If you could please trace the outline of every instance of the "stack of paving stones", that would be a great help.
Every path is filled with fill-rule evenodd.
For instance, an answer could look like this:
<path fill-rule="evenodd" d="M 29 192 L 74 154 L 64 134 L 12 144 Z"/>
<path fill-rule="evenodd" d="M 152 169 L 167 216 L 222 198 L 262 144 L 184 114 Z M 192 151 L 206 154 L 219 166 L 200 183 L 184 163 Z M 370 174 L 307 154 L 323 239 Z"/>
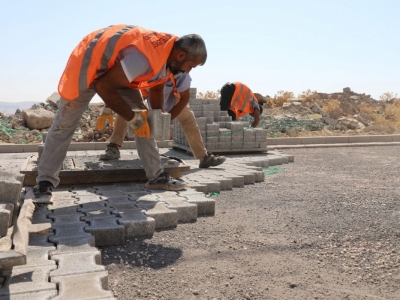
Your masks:
<path fill-rule="evenodd" d="M 188 188 L 180 192 L 147 190 L 142 183 L 120 183 L 97 185 L 74 185 L 57 187 L 53 193 L 53 202 L 48 205 L 38 205 L 33 216 L 32 224 L 51 222 L 52 228 L 47 235 L 30 234 L 27 258 L 27 264 L 13 267 L 12 270 L 1 270 L 0 283 L 0 300 L 13 298 L 18 299 L 114 299 L 112 292 L 108 290 L 108 273 L 101 261 L 101 253 L 97 247 L 124 244 L 126 240 L 140 237 L 149 238 L 157 231 L 176 228 L 180 223 L 195 222 L 200 216 L 211 216 L 215 214 L 215 199 L 205 196 L 208 194 L 256 183 L 264 180 L 263 168 L 293 162 L 295 158 L 275 150 L 267 153 L 255 153 L 250 156 L 243 154 L 230 155 L 224 164 L 215 168 L 199 169 L 197 160 L 183 151 L 176 151 L 168 149 L 160 149 L 160 153 L 171 155 L 182 159 L 192 168 L 183 178 L 188 184 Z M 83 155 L 87 155 L 86 151 L 79 151 Z"/>
<path fill-rule="evenodd" d="M 215 99 L 202 99 L 196 98 L 197 88 L 191 88 L 189 105 L 193 111 L 205 145 L 208 150 L 215 153 L 222 152 L 260 152 L 267 150 L 267 130 L 260 128 L 251 128 L 249 122 L 232 121 L 232 117 L 225 111 L 220 110 L 219 100 Z M 176 118 L 173 122 L 173 135 L 174 147 L 186 150 L 190 150 L 188 142 L 184 132 Z"/>
<path fill-rule="evenodd" d="M 9 229 L 15 222 L 18 215 L 19 209 L 19 201 L 21 198 L 21 188 L 22 190 L 24 176 L 21 174 L 19 174 L 20 166 L 25 159 L 17 158 L 19 156 L 14 154 L 10 154 L 2 159 L 0 169 L 0 238 L 7 236 Z"/>

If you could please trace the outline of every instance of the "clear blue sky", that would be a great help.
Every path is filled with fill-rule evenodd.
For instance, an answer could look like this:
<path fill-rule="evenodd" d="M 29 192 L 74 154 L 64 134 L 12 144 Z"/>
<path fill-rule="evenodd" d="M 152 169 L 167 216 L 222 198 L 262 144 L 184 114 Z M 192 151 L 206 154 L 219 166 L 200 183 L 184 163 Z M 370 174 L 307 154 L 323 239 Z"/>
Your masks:
<path fill-rule="evenodd" d="M 217 90 L 228 81 L 240 81 L 248 85 L 255 92 L 272 96 L 279 90 L 291 91 L 297 94 L 309 89 L 327 93 L 337 92 L 348 86 L 355 92 L 370 94 L 376 99 L 385 92 L 400 93 L 400 24 L 399 20 L 400 0 L 263 0 L 231 1 L 213 0 L 186 1 L 174 0 L 167 1 L 89 0 L 17 0 L 13 1 L 1 0 L 1 13 L 0 24 L 2 40 L 0 50 L 0 101 L 14 102 L 27 101 L 43 101 L 57 89 L 58 81 L 72 50 L 87 33 L 105 26 L 124 23 L 178 35 L 197 33 L 204 38 L 208 51 L 208 59 L 205 65 L 192 70 L 192 87 L 197 87 L 198 91 Z"/>

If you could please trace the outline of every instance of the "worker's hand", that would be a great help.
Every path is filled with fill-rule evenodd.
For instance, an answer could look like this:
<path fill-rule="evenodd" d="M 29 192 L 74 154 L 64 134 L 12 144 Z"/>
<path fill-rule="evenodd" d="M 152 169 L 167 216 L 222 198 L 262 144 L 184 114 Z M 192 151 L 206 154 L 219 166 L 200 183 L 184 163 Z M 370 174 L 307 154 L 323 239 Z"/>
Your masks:
<path fill-rule="evenodd" d="M 128 124 L 135 134 L 136 135 L 140 137 L 145 137 L 150 138 L 151 135 L 150 128 L 148 121 L 148 111 L 146 110 L 143 110 L 139 111 L 135 111 L 135 115 L 129 122 L 128 120 Z"/>
<path fill-rule="evenodd" d="M 104 129 L 106 121 L 108 120 L 111 127 L 114 123 L 114 112 L 110 109 L 112 108 L 105 107 L 104 106 L 100 115 L 97 120 L 96 125 L 96 129 L 100 131 L 100 130 Z"/>
<path fill-rule="evenodd" d="M 140 128 L 146 123 L 147 123 L 147 112 L 146 110 L 142 110 L 140 111 L 135 111 L 135 115 L 134 116 L 131 120 L 127 122 L 131 129 L 134 131 Z"/>

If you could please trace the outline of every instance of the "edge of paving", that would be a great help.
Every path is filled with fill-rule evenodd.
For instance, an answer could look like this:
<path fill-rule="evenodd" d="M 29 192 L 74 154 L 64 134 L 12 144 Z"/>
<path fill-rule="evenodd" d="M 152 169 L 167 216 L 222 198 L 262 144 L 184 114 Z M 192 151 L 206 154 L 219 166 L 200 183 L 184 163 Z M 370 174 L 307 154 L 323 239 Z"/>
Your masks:
<path fill-rule="evenodd" d="M 313 137 L 298 137 L 276 138 L 267 138 L 267 149 L 309 148 L 324 147 L 363 146 L 396 145 L 400 145 L 400 134 L 393 135 L 368 135 L 346 136 L 335 136 Z M 39 144 L 10 144 L 0 144 L 0 153 L 14 153 L 37 152 Z M 77 143 L 71 143 L 68 151 L 97 150 L 105 150 L 108 142 L 81 142 Z M 164 141 L 157 141 L 157 146 L 160 148 L 172 148 L 174 141 L 172 140 L 166 140 Z M 125 141 L 121 149 L 137 149 L 135 141 Z"/>

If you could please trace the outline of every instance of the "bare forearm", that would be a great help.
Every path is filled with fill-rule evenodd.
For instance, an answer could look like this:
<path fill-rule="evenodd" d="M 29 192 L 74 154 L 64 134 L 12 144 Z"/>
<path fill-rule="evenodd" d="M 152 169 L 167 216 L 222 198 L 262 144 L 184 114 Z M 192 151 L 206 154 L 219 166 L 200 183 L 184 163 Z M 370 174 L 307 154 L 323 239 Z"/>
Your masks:
<path fill-rule="evenodd" d="M 175 119 L 182 111 L 189 102 L 190 95 L 190 91 L 189 89 L 185 91 L 180 93 L 180 96 L 181 98 L 170 111 L 169 113 L 171 114 L 171 120 Z"/>
<path fill-rule="evenodd" d="M 149 89 L 149 101 L 152 109 L 164 109 L 163 105 L 164 103 L 164 83 L 161 84 L 156 86 Z"/>
<path fill-rule="evenodd" d="M 107 107 L 111 108 L 112 110 L 121 116 L 127 121 L 131 120 L 133 118 L 134 114 L 134 113 L 128 104 L 123 100 L 118 91 L 119 90 L 115 90 L 103 89 L 100 85 L 98 88 L 95 84 L 95 90 L 105 103 Z"/>

